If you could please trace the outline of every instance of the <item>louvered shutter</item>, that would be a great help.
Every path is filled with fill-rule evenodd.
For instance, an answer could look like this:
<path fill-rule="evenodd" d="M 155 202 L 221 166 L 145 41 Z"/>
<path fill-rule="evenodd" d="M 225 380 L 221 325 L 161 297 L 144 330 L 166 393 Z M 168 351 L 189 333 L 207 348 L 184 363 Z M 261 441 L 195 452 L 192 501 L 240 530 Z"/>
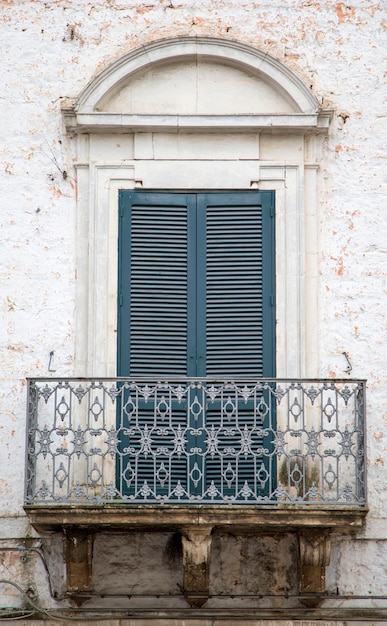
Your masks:
<path fill-rule="evenodd" d="M 203 212 L 205 264 L 204 290 L 205 294 L 205 332 L 206 373 L 210 378 L 227 377 L 243 377 L 256 379 L 264 376 L 273 376 L 274 328 L 273 320 L 274 272 L 274 225 L 271 194 L 256 193 L 203 194 L 199 197 L 198 210 Z M 203 464 L 206 490 L 213 485 L 224 498 L 235 498 L 243 500 L 241 493 L 243 489 L 264 495 L 268 487 L 265 469 L 266 460 L 260 451 L 264 448 L 271 449 L 271 436 L 264 430 L 266 417 L 258 409 L 260 398 L 254 398 L 245 403 L 232 391 L 225 390 L 221 399 L 207 405 L 206 412 L 206 430 L 216 434 L 218 454 L 206 456 Z"/>
<path fill-rule="evenodd" d="M 274 256 L 274 221 L 271 216 L 272 192 L 251 192 L 194 194 L 134 192 L 126 191 L 121 193 L 122 213 L 120 222 L 119 275 L 120 291 L 118 357 L 118 375 L 167 376 L 247 376 L 258 377 L 274 375 Z"/>
<path fill-rule="evenodd" d="M 205 327 L 206 375 L 214 377 L 225 376 L 250 376 L 255 377 L 272 376 L 272 358 L 274 343 L 272 324 L 265 324 L 264 308 L 269 309 L 269 319 L 273 301 L 272 245 L 273 221 L 271 217 L 271 197 L 265 197 L 266 203 L 262 202 L 262 193 L 238 193 L 204 194 L 199 196 L 199 206 L 206 215 L 200 218 L 205 222 L 205 242 L 203 249 L 205 256 Z"/>
<path fill-rule="evenodd" d="M 195 227 L 196 197 L 189 194 L 157 194 L 121 191 L 121 211 L 119 245 L 119 310 L 118 373 L 122 376 L 129 375 L 146 379 L 159 375 L 165 382 L 170 376 L 187 376 L 187 363 L 193 363 L 193 359 L 188 359 L 187 346 L 193 344 L 194 316 L 188 316 L 187 310 L 194 310 L 195 260 Z M 175 434 L 180 426 L 183 434 L 187 432 L 187 406 L 168 397 L 168 390 L 162 390 L 148 402 L 137 398 L 135 412 L 131 414 L 126 410 L 127 403 L 132 410 L 127 390 L 123 395 L 118 411 L 118 423 L 121 454 L 117 471 L 122 492 L 136 500 L 149 491 L 148 499 L 162 498 L 173 491 L 179 483 L 186 491 L 190 459 L 188 454 L 173 455 Z M 168 407 L 167 414 L 157 413 L 155 407 Z"/>
<path fill-rule="evenodd" d="M 159 376 L 166 381 L 170 376 L 247 377 L 274 376 L 274 222 L 271 211 L 273 196 L 272 192 L 198 193 L 135 192 L 125 191 L 121 193 L 121 211 L 119 245 L 119 285 L 118 374 L 146 377 Z M 157 474 L 174 476 L 173 488 L 178 478 L 190 494 L 195 492 L 188 476 L 196 462 L 203 475 L 197 486 L 198 491 L 206 490 L 213 483 L 223 496 L 236 498 L 246 482 L 256 493 L 258 480 L 264 473 L 259 448 L 272 445 L 263 432 L 264 418 L 256 409 L 257 401 L 250 401 L 230 416 L 224 409 L 224 401 L 207 404 L 204 430 L 196 441 L 191 436 L 197 424 L 186 406 L 174 404 L 170 422 L 159 436 L 151 407 L 141 406 L 138 420 L 129 438 L 124 434 L 122 446 L 131 446 L 136 482 L 130 486 L 129 493 L 136 493 L 145 480 L 154 493 L 163 496 L 172 486 L 157 484 Z M 151 432 L 153 448 L 171 450 L 174 432 L 180 423 L 187 435 L 187 450 L 195 448 L 201 451 L 196 459 L 187 453 L 176 460 L 140 452 L 144 431 Z M 212 430 L 217 432 L 219 454 L 214 458 L 206 453 L 205 432 Z M 251 434 L 253 454 L 246 458 L 241 448 L 246 428 Z M 121 431 L 127 433 L 126 412 L 120 416 Z M 125 470 L 128 459 L 123 455 L 119 475 Z M 262 494 L 268 487 L 262 484 Z"/>
<path fill-rule="evenodd" d="M 194 321 L 188 318 L 187 311 L 195 309 L 189 298 L 193 298 L 195 251 L 193 236 L 188 237 L 188 231 L 194 231 L 196 197 L 189 194 L 161 194 L 125 192 L 125 204 L 121 215 L 120 258 L 120 281 L 119 360 L 119 375 L 143 376 L 185 376 L 187 372 L 187 346 L 193 331 Z"/>

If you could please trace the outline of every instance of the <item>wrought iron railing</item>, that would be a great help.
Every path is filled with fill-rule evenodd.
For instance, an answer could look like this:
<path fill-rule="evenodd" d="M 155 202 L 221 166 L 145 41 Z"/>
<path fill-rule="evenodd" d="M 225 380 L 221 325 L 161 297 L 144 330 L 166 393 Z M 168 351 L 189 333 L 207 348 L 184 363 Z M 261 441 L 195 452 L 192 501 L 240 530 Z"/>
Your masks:
<path fill-rule="evenodd" d="M 211 504 L 274 505 L 290 503 L 363 506 L 365 502 L 365 381 L 313 380 L 237 380 L 231 381 L 183 379 L 169 381 L 118 379 L 28 379 L 28 394 L 26 484 L 25 501 L 27 505 L 100 504 Z"/>

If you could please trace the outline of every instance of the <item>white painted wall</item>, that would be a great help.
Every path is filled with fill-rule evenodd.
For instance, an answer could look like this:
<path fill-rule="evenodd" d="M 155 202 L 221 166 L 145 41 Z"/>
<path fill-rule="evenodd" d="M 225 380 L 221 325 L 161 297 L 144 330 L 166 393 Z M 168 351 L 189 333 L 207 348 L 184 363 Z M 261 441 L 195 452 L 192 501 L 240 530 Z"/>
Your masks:
<path fill-rule="evenodd" d="M 303 298 L 317 303 L 315 324 L 308 327 L 303 342 L 313 353 L 311 375 L 343 377 L 347 365 L 342 353 L 347 351 L 353 368 L 350 376 L 368 379 L 368 466 L 370 511 L 365 529 L 359 538 L 336 540 L 334 557 L 328 569 L 328 585 L 351 594 L 382 594 L 386 584 L 387 529 L 386 472 L 386 298 L 385 175 L 386 117 L 385 56 L 387 24 L 386 5 L 381 1 L 355 0 L 351 3 L 291 0 L 266 2 L 193 0 L 148 2 L 67 0 L 31 2 L 0 2 L 1 76 L 0 112 L 1 116 L 0 304 L 0 577 L 37 589 L 39 605 L 62 606 L 50 598 L 44 567 L 35 553 L 22 563 L 16 550 L 1 552 L 1 548 L 19 547 L 24 537 L 36 537 L 23 514 L 25 376 L 81 374 L 93 353 L 94 364 L 114 363 L 114 353 L 99 342 L 90 324 L 89 310 L 95 310 L 94 324 L 112 328 L 115 316 L 98 307 L 95 291 L 88 295 L 93 300 L 82 308 L 83 287 L 76 275 L 89 273 L 90 197 L 85 185 L 75 185 L 87 176 L 85 165 L 91 157 L 104 203 L 113 203 L 117 189 L 126 181 L 149 176 L 149 185 L 162 180 L 164 169 L 151 169 L 146 156 L 134 165 L 136 150 L 147 150 L 146 136 L 135 144 L 130 134 L 105 140 L 95 134 L 88 146 L 85 139 L 75 147 L 66 135 L 60 106 L 72 101 L 103 68 L 135 48 L 163 37 L 190 35 L 232 38 L 256 47 L 280 60 L 311 88 L 319 103 L 334 111 L 318 179 L 313 165 L 321 152 L 311 139 L 305 144 L 265 135 L 259 141 L 260 172 L 266 170 L 264 188 L 278 188 L 279 195 L 295 184 L 294 153 L 304 153 L 306 188 L 303 207 L 314 207 L 314 190 L 317 184 L 318 202 L 301 234 L 311 272 Z M 160 134 L 153 149 L 185 156 L 187 144 Z M 16 588 L 0 584 L 0 606 L 20 606 L 24 603 Z M 114 255 L 114 223 L 106 221 L 109 239 L 101 242 Z M 282 336 L 289 355 L 294 353 L 294 335 Z M 109 278 L 103 270 L 95 279 L 103 286 Z M 116 165 L 129 160 L 118 175 Z M 288 166 L 279 176 L 278 167 Z M 54 355 L 48 372 L 51 351 Z"/>

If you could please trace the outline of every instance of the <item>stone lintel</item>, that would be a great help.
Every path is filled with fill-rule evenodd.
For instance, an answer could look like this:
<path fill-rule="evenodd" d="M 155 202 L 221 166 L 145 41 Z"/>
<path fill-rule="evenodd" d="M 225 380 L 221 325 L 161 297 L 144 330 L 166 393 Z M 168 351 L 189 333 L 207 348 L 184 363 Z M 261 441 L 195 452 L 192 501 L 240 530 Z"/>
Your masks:
<path fill-rule="evenodd" d="M 324 133 L 328 131 L 331 115 L 331 111 L 307 114 L 303 113 L 287 114 L 228 115 L 164 115 L 128 114 L 99 112 L 77 113 L 70 109 L 63 109 L 64 120 L 68 131 L 73 133 L 156 132 L 227 132 L 250 132 L 271 129 L 280 130 L 284 132 L 297 131 L 308 133 Z"/>

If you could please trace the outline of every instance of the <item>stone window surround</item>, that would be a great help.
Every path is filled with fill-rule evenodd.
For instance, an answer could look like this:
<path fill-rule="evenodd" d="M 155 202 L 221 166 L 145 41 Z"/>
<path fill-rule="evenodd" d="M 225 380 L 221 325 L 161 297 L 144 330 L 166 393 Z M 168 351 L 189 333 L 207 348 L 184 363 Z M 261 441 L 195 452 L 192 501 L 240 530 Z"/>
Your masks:
<path fill-rule="evenodd" d="M 184 37 L 156 42 L 128 54 L 109 66 L 86 87 L 73 106 L 63 109 L 68 134 L 73 140 L 78 187 L 77 228 L 77 330 L 76 374 L 83 376 L 115 376 L 116 362 L 118 190 L 123 188 L 178 189 L 245 189 L 254 188 L 274 190 L 276 194 L 276 261 L 277 375 L 283 377 L 315 377 L 318 372 L 318 194 L 320 164 L 331 112 L 321 110 L 313 93 L 287 68 L 277 60 L 262 52 L 240 43 L 221 39 Z M 109 113 L 97 110 L 99 101 L 142 68 L 154 64 L 190 59 L 195 55 L 239 67 L 263 77 L 287 97 L 301 112 L 276 115 L 248 115 L 230 116 L 208 115 L 170 116 Z M 146 138 L 151 133 L 178 133 L 236 133 L 268 137 L 275 142 L 277 137 L 295 137 L 303 140 L 305 158 L 296 152 L 285 159 L 260 160 L 259 155 L 255 161 L 211 160 L 217 174 L 208 180 L 206 163 L 201 169 L 197 162 L 187 162 L 194 172 L 191 185 L 176 176 L 176 161 L 152 160 L 146 154 Z M 101 134 L 107 141 L 118 134 L 132 137 L 134 142 L 133 158 L 117 160 L 107 151 L 103 158 L 95 158 L 89 148 L 95 136 L 101 142 Z"/>

